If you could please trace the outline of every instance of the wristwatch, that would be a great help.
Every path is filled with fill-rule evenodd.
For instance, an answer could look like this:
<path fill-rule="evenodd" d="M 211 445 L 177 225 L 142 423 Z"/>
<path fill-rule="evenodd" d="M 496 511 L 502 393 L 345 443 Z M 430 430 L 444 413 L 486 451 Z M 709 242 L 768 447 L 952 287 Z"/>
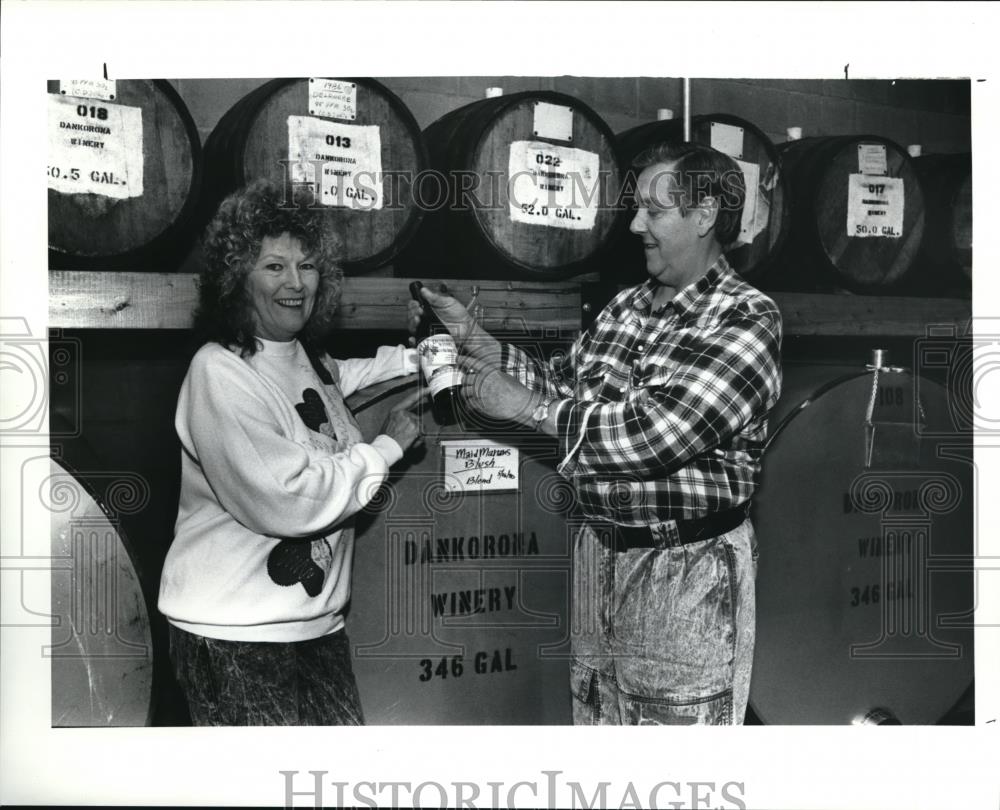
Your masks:
<path fill-rule="evenodd" d="M 533 427 L 537 429 L 542 422 L 549 417 L 549 407 L 556 397 L 549 397 L 542 401 L 534 410 L 531 417 L 533 425 Z"/>

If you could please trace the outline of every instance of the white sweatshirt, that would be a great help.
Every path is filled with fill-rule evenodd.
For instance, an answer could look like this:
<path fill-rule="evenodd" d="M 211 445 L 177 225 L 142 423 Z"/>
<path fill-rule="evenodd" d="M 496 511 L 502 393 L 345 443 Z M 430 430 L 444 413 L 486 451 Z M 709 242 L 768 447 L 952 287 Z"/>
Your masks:
<path fill-rule="evenodd" d="M 341 629 L 344 621 L 341 613 L 349 598 L 353 539 L 352 517 L 372 498 L 403 451 L 395 440 L 383 434 L 366 443 L 342 398 L 363 387 L 416 371 L 415 352 L 401 346 L 380 348 L 375 359 L 322 360 L 335 384 L 323 384 L 300 344 L 262 341 L 263 349 L 247 360 L 216 343 L 204 345 L 193 358 L 180 392 L 175 423 L 182 446 L 181 494 L 174 538 L 163 567 L 158 606 L 171 623 L 190 632 L 214 638 L 248 641 L 295 641 L 312 639 Z"/>

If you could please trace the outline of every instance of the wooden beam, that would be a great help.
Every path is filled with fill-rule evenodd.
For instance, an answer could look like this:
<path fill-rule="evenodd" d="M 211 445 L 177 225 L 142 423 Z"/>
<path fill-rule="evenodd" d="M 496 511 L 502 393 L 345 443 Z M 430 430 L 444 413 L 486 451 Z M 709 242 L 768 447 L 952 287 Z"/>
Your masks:
<path fill-rule="evenodd" d="M 85 271 L 50 271 L 49 276 L 49 326 L 61 328 L 87 328 L 190 329 L 197 298 L 195 274 Z M 464 303 L 471 298 L 473 285 L 478 285 L 485 327 L 492 330 L 517 331 L 526 328 L 555 328 L 563 330 L 579 330 L 581 321 L 581 300 L 579 283 L 573 282 L 521 282 L 446 279 L 449 289 Z M 350 277 L 345 279 L 341 307 L 334 325 L 345 329 L 404 329 L 410 279 L 377 277 Z M 442 280 L 422 279 L 432 286 Z"/>
<path fill-rule="evenodd" d="M 194 274 L 84 271 L 53 271 L 49 273 L 50 326 L 64 328 L 189 329 L 197 297 Z M 929 325 L 954 325 L 959 334 L 965 334 L 971 320 L 971 300 L 769 292 L 782 311 L 786 335 L 915 337 L 924 336 Z M 474 284 L 480 288 L 479 301 L 484 307 L 484 325 L 488 330 L 515 331 L 530 328 L 549 328 L 572 331 L 581 328 L 581 294 L 579 282 L 539 282 L 449 279 L 444 281 L 462 301 L 469 301 Z M 367 276 L 345 278 L 342 306 L 334 326 L 345 329 L 403 329 L 410 279 Z M 423 279 L 426 284 L 438 284 L 438 279 Z"/>

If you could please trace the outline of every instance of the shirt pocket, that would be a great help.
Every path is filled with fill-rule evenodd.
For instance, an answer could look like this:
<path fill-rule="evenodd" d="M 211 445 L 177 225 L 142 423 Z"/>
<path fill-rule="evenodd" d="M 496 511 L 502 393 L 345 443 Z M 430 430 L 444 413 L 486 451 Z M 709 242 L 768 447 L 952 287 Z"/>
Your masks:
<path fill-rule="evenodd" d="M 630 379 L 630 388 L 639 395 L 648 395 L 654 391 L 670 383 L 678 366 L 677 362 L 668 357 L 661 357 L 654 360 L 638 361 L 633 364 Z"/>
<path fill-rule="evenodd" d="M 618 392 L 613 383 L 612 367 L 607 363 L 596 361 L 589 364 L 582 366 L 577 375 L 575 398 L 588 402 L 603 402 L 612 401 L 611 391 Z"/>
<path fill-rule="evenodd" d="M 638 358 L 632 365 L 630 383 L 630 388 L 651 391 L 670 384 L 679 368 L 701 352 L 704 348 L 706 339 L 718 328 L 719 322 L 716 317 L 704 317 L 680 327 L 663 333 L 655 338 L 656 354 Z"/>

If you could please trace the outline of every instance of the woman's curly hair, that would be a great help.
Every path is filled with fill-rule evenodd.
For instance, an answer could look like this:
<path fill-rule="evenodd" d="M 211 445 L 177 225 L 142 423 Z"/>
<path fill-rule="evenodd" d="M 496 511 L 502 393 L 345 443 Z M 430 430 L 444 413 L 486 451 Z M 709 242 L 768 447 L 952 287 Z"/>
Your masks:
<path fill-rule="evenodd" d="M 311 316 L 298 338 L 307 349 L 315 348 L 328 329 L 339 302 L 342 285 L 342 270 L 336 262 L 342 247 L 340 239 L 329 226 L 323 210 L 285 201 L 280 189 L 268 181 L 261 179 L 225 198 L 207 229 L 203 241 L 204 266 L 199 279 L 199 302 L 195 315 L 195 328 L 203 342 L 214 341 L 227 346 L 238 346 L 243 357 L 252 356 L 258 349 L 251 296 L 247 280 L 259 255 L 264 237 L 276 238 L 285 233 L 300 241 L 303 251 L 311 256 L 319 270 L 319 283 Z"/>

